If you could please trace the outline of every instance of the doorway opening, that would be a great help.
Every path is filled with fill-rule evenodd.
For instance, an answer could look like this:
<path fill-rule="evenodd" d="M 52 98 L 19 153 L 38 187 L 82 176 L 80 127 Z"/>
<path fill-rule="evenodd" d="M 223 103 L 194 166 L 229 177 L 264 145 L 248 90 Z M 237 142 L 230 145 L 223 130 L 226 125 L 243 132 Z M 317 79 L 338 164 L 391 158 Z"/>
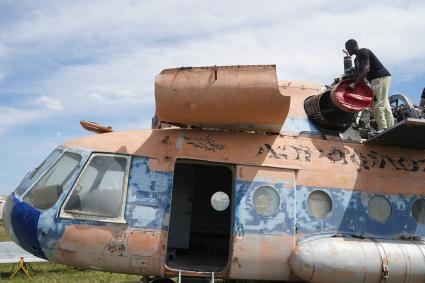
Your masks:
<path fill-rule="evenodd" d="M 174 172 L 173 188 L 166 263 L 169 268 L 205 272 L 219 272 L 224 270 L 227 264 L 231 239 L 231 209 L 233 185 L 233 169 L 230 165 L 184 160 L 178 160 L 175 165 Z"/>

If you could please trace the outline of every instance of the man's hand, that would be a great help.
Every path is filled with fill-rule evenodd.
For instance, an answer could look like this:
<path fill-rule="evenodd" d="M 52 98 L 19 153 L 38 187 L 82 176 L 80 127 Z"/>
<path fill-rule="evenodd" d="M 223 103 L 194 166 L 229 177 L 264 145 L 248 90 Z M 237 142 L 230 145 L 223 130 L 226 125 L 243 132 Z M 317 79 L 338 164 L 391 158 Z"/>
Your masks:
<path fill-rule="evenodd" d="M 351 83 L 345 88 L 349 91 L 351 91 L 355 89 L 357 85 L 356 84 L 355 82 Z"/>

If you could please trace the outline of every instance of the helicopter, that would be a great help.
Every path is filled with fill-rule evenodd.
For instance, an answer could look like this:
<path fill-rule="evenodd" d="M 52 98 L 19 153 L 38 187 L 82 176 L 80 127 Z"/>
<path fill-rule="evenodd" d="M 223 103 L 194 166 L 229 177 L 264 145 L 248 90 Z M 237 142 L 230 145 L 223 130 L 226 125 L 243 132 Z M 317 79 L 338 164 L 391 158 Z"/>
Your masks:
<path fill-rule="evenodd" d="M 372 135 L 374 121 L 366 106 L 362 111 L 349 111 L 339 108 L 334 96 L 335 88 L 350 76 L 350 68 L 329 87 L 302 81 L 277 80 L 275 65 L 237 66 L 184 67 L 163 70 L 155 79 L 156 111 L 152 129 L 117 132 L 110 127 L 85 121 L 81 125 L 96 134 L 70 140 L 57 147 L 38 167 L 26 175 L 14 192 L 7 199 L 3 214 L 5 228 L 11 239 L 28 252 L 47 260 L 81 268 L 141 275 L 144 282 L 159 281 L 177 277 L 180 283 L 185 278 L 267 280 L 302 282 L 423 282 L 425 275 L 425 177 L 425 144 L 423 110 L 415 107 L 403 94 L 391 98 L 396 120 L 395 126 L 378 135 Z M 362 97 L 350 96 L 358 102 L 366 102 Z"/>

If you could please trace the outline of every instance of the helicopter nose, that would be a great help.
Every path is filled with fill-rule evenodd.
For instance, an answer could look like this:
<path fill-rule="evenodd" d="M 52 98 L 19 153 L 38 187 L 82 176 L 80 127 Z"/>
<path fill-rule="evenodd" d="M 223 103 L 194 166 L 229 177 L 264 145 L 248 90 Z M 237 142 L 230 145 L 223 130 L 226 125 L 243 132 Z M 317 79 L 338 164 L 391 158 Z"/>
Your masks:
<path fill-rule="evenodd" d="M 3 212 L 3 221 L 6 232 L 13 241 L 27 251 L 39 257 L 46 259 L 38 240 L 37 231 L 38 220 L 41 213 L 36 209 L 21 201 L 12 194 L 8 198 L 5 204 Z"/>
<path fill-rule="evenodd" d="M 10 239 L 12 239 L 15 243 L 19 244 L 17 241 L 17 240 L 14 233 L 11 221 L 11 216 L 14 204 L 11 198 L 12 197 L 8 197 L 4 206 L 3 211 L 3 222 L 4 228 Z"/>

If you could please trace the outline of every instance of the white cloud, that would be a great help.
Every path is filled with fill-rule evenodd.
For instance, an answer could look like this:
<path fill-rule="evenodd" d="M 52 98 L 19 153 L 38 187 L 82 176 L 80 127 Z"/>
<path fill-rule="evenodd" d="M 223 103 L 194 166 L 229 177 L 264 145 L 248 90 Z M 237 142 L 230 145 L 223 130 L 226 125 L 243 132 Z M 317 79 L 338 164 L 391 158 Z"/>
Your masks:
<path fill-rule="evenodd" d="M 58 99 L 53 99 L 46 96 L 41 96 L 34 102 L 37 104 L 43 105 L 48 108 L 53 110 L 62 111 L 63 109 L 63 107 L 61 103 Z"/>
<path fill-rule="evenodd" d="M 134 120 L 128 121 L 121 121 L 112 123 L 111 125 L 114 131 L 123 131 L 130 130 L 147 129 L 151 128 L 151 119 L 143 119 L 139 118 Z"/>
<path fill-rule="evenodd" d="M 46 115 L 57 115 L 59 111 L 62 117 L 96 116 L 109 114 L 121 123 L 119 113 L 124 110 L 138 117 L 141 112 L 154 114 L 154 79 L 161 69 L 182 66 L 248 64 L 277 64 L 279 79 L 304 79 L 326 84 L 342 72 L 342 48 L 347 38 L 356 38 L 361 46 L 371 48 L 390 70 L 404 74 L 395 80 L 412 80 L 425 72 L 425 38 L 421 36 L 425 25 L 425 3 L 418 1 L 342 1 L 332 0 L 320 1 L 306 0 L 289 2 L 279 1 L 237 1 L 208 2 L 172 0 L 165 4 L 156 1 L 90 1 L 54 2 L 46 0 L 37 5 L 27 4 L 28 13 L 21 13 L 24 19 L 0 29 L 0 37 L 8 38 L 8 42 L 0 45 L 0 62 L 18 60 L 23 56 L 38 58 L 54 63 L 55 69 L 31 83 L 21 87 L 20 92 L 37 94 L 36 102 L 53 110 Z"/>
<path fill-rule="evenodd" d="M 102 95 L 95 93 L 93 93 L 88 96 L 95 100 L 99 101 L 103 101 L 104 100 L 103 96 L 100 96 Z"/>
<path fill-rule="evenodd" d="M 113 95 L 114 96 L 118 98 L 132 98 L 136 97 L 136 94 L 133 92 L 129 90 L 118 90 L 114 92 Z"/>
<path fill-rule="evenodd" d="M 252 0 L 216 1 L 170 0 L 166 2 L 154 0 L 122 0 L 62 1 L 41 0 L 37 1 L 8 1 L 8 9 L 0 10 L 0 38 L 8 39 L 0 42 L 0 134 L 13 128 L 29 126 L 39 127 L 44 122 L 42 134 L 36 135 L 21 130 L 19 138 L 12 130 L 2 140 L 3 156 L 8 155 L 7 168 L 0 167 L 0 171 L 12 175 L 22 175 L 63 140 L 84 132 L 78 128 L 78 121 L 84 119 L 96 121 L 113 126 L 114 130 L 149 128 L 154 109 L 154 78 L 162 69 L 183 66 L 247 64 L 277 64 L 279 79 L 301 79 L 326 84 L 342 72 L 342 48 L 347 39 L 356 38 L 361 46 L 371 48 L 394 75 L 392 81 L 418 82 L 425 74 L 425 38 L 422 33 L 425 22 L 425 2 L 417 0 L 326 0 L 322 1 L 312 0 L 286 1 L 276 0 L 256 1 Z M 0 187 L 4 182 L 0 177 Z"/>
<path fill-rule="evenodd" d="M 35 123 L 40 120 L 48 116 L 48 114 L 44 111 L 40 111 L 26 110 L 10 108 L 0 108 L 0 133 L 8 131 L 12 128 Z"/>

